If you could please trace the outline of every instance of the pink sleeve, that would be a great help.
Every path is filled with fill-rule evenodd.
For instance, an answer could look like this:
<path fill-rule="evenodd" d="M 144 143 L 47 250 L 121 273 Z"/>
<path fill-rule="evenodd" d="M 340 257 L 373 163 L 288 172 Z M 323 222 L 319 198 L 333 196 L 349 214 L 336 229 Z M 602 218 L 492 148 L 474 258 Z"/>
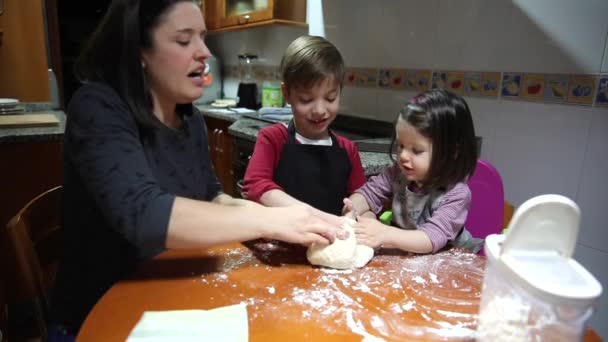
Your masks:
<path fill-rule="evenodd" d="M 356 192 L 364 196 L 371 211 L 377 214 L 381 211 L 386 201 L 392 198 L 393 192 L 392 184 L 399 175 L 400 171 L 398 165 L 394 164 L 385 169 L 378 175 L 370 177 L 368 181 L 360 188 Z"/>
<path fill-rule="evenodd" d="M 278 164 L 284 144 L 287 138 L 287 128 L 281 124 L 276 124 L 264 128 L 259 131 L 252 156 L 249 162 L 244 178 L 244 184 L 243 191 L 246 195 L 247 199 L 259 202 L 261 196 L 266 192 L 273 189 L 283 189 L 273 181 L 274 171 Z"/>
<path fill-rule="evenodd" d="M 464 183 L 458 183 L 443 196 L 439 204 L 428 221 L 416 228 L 425 232 L 433 244 L 433 252 L 436 252 L 447 244 L 448 241 L 454 239 L 463 226 L 466 219 L 471 200 L 471 193 L 469 187 Z"/>
<path fill-rule="evenodd" d="M 339 145 L 343 147 L 347 152 L 351 165 L 351 171 L 349 177 L 347 191 L 349 195 L 351 194 L 365 184 L 366 180 L 367 180 L 365 174 L 360 157 L 359 153 L 354 142 L 343 137 L 336 135 Z"/>

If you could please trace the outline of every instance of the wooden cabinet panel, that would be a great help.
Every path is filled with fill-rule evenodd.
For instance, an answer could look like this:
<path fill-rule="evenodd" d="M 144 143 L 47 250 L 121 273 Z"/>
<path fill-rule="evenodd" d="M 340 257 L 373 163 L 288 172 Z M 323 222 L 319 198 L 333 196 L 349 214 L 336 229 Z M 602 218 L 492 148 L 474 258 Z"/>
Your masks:
<path fill-rule="evenodd" d="M 0 173 L 0 218 L 0 270 L 9 270 L 8 264 L 13 261 L 9 256 L 7 250 L 6 224 L 22 207 L 39 194 L 63 183 L 62 142 L 45 142 L 43 143 L 30 143 L 0 144 L 0 158 L 1 162 Z M 6 339 L 8 333 L 7 314 L 5 305 L 8 301 L 8 284 L 3 278 L 0 282 L 0 328 Z"/>
<path fill-rule="evenodd" d="M 302 26 L 306 26 L 306 0 L 266 0 L 265 4 L 260 5 L 255 1 L 211 0 L 205 0 L 204 4 L 206 20 L 208 30 L 213 32 L 246 28 L 278 23 L 283 24 Z"/>
<path fill-rule="evenodd" d="M 48 68 L 42 0 L 3 0 L 4 11 L 0 16 L 0 31 L 2 31 L 2 37 L 0 41 L 0 97 L 7 97 L 16 98 L 23 102 L 43 102 L 50 101 L 50 93 L 48 79 Z"/>
<path fill-rule="evenodd" d="M 211 161 L 214 166 L 215 172 L 223 188 L 224 192 L 235 197 L 235 190 L 233 164 L 234 137 L 228 133 L 228 128 L 232 122 L 206 116 L 205 121 L 207 126 L 209 143 L 209 152 Z"/>

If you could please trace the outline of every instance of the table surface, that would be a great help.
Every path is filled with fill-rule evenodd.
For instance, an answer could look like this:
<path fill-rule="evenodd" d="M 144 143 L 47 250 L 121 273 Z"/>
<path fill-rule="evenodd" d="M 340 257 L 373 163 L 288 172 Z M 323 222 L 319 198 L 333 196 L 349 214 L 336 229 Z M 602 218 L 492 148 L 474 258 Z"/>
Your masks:
<path fill-rule="evenodd" d="M 474 339 L 485 261 L 483 257 L 456 249 L 448 250 L 432 255 L 405 255 L 388 252 L 375 256 L 365 268 L 343 271 L 313 267 L 307 263 L 304 248 L 275 241 L 256 240 L 243 244 L 234 243 L 203 250 L 171 250 L 144 264 L 133 276 L 114 285 L 100 300 L 88 316 L 78 336 L 78 341 L 124 341 L 145 311 L 197 309 L 209 309 L 245 302 L 248 312 L 250 341 L 350 341 L 373 340 L 398 341 L 437 340 L 470 341 Z M 585 341 L 599 340 L 593 331 L 592 336 Z"/>

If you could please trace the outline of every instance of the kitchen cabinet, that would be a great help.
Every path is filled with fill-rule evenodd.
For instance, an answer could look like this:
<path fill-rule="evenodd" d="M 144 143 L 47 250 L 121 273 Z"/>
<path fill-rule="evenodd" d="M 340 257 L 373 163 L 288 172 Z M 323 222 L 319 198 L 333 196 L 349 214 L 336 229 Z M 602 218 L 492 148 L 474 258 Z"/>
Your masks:
<path fill-rule="evenodd" d="M 234 137 L 228 133 L 228 127 L 233 123 L 229 121 L 206 116 L 204 119 L 207 125 L 209 145 L 209 155 L 219 181 L 222 185 L 224 192 L 235 197 L 235 187 L 233 167 Z"/>
<path fill-rule="evenodd" d="M 0 169 L 0 220 L 0 268 L 3 278 L 0 282 L 0 329 L 6 340 L 8 336 L 8 319 L 9 313 L 6 305 L 9 301 L 9 284 L 7 280 L 13 275 L 6 273 L 14 259 L 8 252 L 8 242 L 5 227 L 9 220 L 27 203 L 41 193 L 63 183 L 62 141 L 45 142 L 0 143 L 0 154 L 2 163 Z M 21 312 L 12 317 L 20 317 L 25 313 Z"/>
<path fill-rule="evenodd" d="M 16 98 L 23 102 L 45 102 L 50 100 L 50 87 L 49 89 L 47 54 L 43 10 L 43 1 L 37 0 L 22 0 L 16 1 L 0 0 L 0 97 Z"/>
<path fill-rule="evenodd" d="M 207 29 L 211 32 L 240 29 L 272 24 L 283 24 L 299 26 L 306 26 L 306 0 L 205 0 L 203 3 L 203 10 L 205 17 Z"/>

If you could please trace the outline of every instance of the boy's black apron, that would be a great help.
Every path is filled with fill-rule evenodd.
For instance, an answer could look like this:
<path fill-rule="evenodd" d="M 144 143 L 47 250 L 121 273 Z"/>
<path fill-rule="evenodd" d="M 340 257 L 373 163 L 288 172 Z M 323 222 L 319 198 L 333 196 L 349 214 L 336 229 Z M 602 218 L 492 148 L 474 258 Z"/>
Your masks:
<path fill-rule="evenodd" d="M 316 208 L 340 216 L 343 205 L 343 200 L 347 195 L 348 180 L 351 172 L 351 164 L 346 150 L 340 147 L 335 136 L 330 132 L 332 146 L 307 145 L 297 143 L 295 137 L 295 127 L 292 119 L 288 127 L 288 139 L 284 146 L 273 178 L 274 182 L 283 188 L 287 194 Z"/>

